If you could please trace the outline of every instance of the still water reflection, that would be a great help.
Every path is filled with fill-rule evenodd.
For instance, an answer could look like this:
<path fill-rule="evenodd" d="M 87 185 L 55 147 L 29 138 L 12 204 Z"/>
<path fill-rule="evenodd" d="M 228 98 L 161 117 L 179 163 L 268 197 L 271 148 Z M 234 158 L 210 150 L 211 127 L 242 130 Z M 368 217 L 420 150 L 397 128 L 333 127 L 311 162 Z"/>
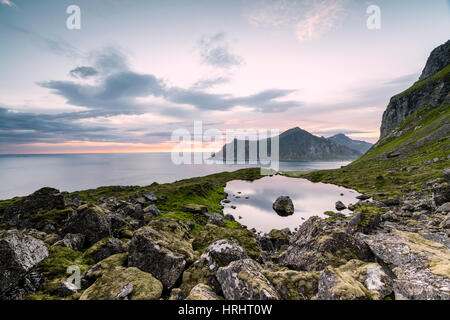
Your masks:
<path fill-rule="evenodd" d="M 232 214 L 241 224 L 246 225 L 249 229 L 254 228 L 259 231 L 268 232 L 273 229 L 281 229 L 289 227 L 292 231 L 310 217 L 315 215 L 325 217 L 323 212 L 332 210 L 336 212 L 335 205 L 336 201 L 340 200 L 346 205 L 357 202 L 356 196 L 361 195 L 356 191 L 330 184 L 318 183 L 313 183 L 305 179 L 292 178 L 281 176 L 274 176 L 263 178 L 252 182 L 237 180 L 229 182 L 224 191 L 228 194 L 227 198 L 231 203 L 224 203 L 224 214 Z M 272 205 L 276 198 L 281 195 L 290 196 L 293 202 L 295 211 L 293 215 L 286 217 L 281 217 L 272 209 Z M 348 214 L 351 212 L 346 209 L 341 213 Z"/>

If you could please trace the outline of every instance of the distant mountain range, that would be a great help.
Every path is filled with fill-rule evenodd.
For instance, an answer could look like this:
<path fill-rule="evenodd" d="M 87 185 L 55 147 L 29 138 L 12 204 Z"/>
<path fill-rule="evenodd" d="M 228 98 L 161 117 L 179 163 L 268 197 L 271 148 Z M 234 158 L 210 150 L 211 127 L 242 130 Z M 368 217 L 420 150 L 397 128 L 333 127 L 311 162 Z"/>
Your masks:
<path fill-rule="evenodd" d="M 287 130 L 279 135 L 279 160 L 286 161 L 303 161 L 326 160 L 347 160 L 356 159 L 363 155 L 373 145 L 363 141 L 353 140 L 343 134 L 338 134 L 330 138 L 318 137 L 298 127 Z M 219 159 L 225 159 L 226 155 L 226 149 L 227 145 L 234 144 L 234 160 L 237 160 L 236 152 L 238 143 L 236 139 L 225 146 L 221 150 L 212 156 Z M 256 145 L 259 154 L 259 145 L 266 143 L 269 154 L 271 153 L 271 145 L 270 140 L 265 139 L 257 141 Z M 249 159 L 249 143 L 247 139 L 245 142 L 245 160 Z"/>

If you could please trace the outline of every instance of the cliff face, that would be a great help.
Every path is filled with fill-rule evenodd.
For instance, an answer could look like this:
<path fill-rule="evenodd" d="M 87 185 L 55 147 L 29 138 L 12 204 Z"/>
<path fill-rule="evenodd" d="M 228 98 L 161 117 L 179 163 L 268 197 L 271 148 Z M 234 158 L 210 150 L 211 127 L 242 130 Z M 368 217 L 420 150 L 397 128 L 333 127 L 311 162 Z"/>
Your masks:
<path fill-rule="evenodd" d="M 412 87 L 402 93 L 391 98 L 389 105 L 383 115 L 380 136 L 380 138 L 384 138 L 397 126 L 409 116 L 424 107 L 437 108 L 444 104 L 450 104 L 450 64 L 450 41 L 447 42 L 434 50 L 431 54 L 420 78 Z"/>

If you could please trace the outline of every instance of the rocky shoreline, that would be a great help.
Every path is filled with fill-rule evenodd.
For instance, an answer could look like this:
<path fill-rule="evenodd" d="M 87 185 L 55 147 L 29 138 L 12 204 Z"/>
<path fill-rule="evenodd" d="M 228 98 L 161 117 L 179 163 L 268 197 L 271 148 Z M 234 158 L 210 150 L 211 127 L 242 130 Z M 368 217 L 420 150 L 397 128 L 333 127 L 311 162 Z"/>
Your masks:
<path fill-rule="evenodd" d="M 180 210 L 196 218 L 191 221 L 165 219 L 157 204 L 167 201 L 154 192 L 138 194 L 121 201 L 116 197 L 101 197 L 96 204 L 85 201 L 79 194 L 64 194 L 53 188 L 44 188 L 3 208 L 0 242 L 0 299 L 176 299 L 259 299 L 339 300 L 358 299 L 450 299 L 450 206 L 448 190 L 450 177 L 448 168 L 440 178 L 429 182 L 429 190 L 381 200 L 360 200 L 350 207 L 354 215 L 347 217 L 337 212 L 327 212 L 329 218 L 312 217 L 299 226 L 298 231 L 276 230 L 263 234 L 240 227 L 232 218 L 210 210 L 209 206 L 198 204 L 184 204 Z M 80 287 L 68 280 L 66 270 L 70 265 L 80 269 Z M 231 227 L 226 222 L 236 224 Z"/>

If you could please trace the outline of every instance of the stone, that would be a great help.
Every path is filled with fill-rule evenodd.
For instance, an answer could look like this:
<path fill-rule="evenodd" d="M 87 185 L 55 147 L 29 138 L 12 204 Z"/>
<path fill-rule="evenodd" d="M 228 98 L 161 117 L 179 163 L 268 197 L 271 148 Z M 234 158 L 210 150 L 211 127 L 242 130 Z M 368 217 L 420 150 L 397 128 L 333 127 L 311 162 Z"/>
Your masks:
<path fill-rule="evenodd" d="M 235 220 L 234 216 L 230 214 L 226 214 L 224 217 L 224 220 L 232 221 L 236 221 Z"/>
<path fill-rule="evenodd" d="M 444 179 L 448 182 L 450 182 L 450 168 L 446 168 L 443 172 Z"/>
<path fill-rule="evenodd" d="M 448 202 L 444 204 L 437 208 L 436 212 L 439 213 L 446 213 L 450 212 L 450 202 Z"/>
<path fill-rule="evenodd" d="M 10 230 L 4 232 L 0 239 L 0 295 L 18 284 L 20 280 L 24 278 L 35 267 L 49 255 L 48 250 L 43 241 L 36 239 L 17 230 Z"/>
<path fill-rule="evenodd" d="M 329 225 L 326 220 L 315 216 L 310 218 L 302 224 L 297 232 L 292 238 L 289 246 L 286 251 L 281 254 L 278 259 L 279 264 L 298 271 L 318 271 L 322 270 L 329 265 L 338 266 L 346 263 L 352 259 L 358 259 L 369 262 L 373 260 L 373 255 L 365 242 L 350 234 L 342 227 Z"/>
<path fill-rule="evenodd" d="M 329 266 L 324 269 L 319 278 L 317 300 L 379 300 L 389 295 L 393 292 L 393 281 L 384 271 L 381 266 L 375 263 L 368 263 L 357 260 L 351 260 L 346 264 L 337 268 Z"/>
<path fill-rule="evenodd" d="M 211 287 L 202 283 L 200 283 L 194 287 L 191 291 L 189 295 L 186 299 L 187 300 L 220 300 L 220 297 L 213 291 Z"/>
<path fill-rule="evenodd" d="M 81 275 L 81 286 L 84 290 L 93 284 L 93 283 L 105 273 L 111 271 L 116 267 L 122 267 L 126 266 L 128 257 L 127 253 L 119 253 L 121 254 L 116 254 L 109 257 L 99 262 L 93 266 Z"/>
<path fill-rule="evenodd" d="M 192 249 L 191 243 L 187 239 L 183 239 L 178 236 L 173 236 L 170 239 L 170 233 L 168 233 L 162 228 L 161 232 L 149 226 L 150 227 L 144 227 L 136 231 L 128 247 L 129 254 L 128 259 L 128 265 L 133 266 L 150 273 L 163 283 L 164 289 L 170 289 L 180 277 L 184 270 L 186 263 L 186 258 L 190 261 L 195 258 L 195 254 Z M 189 233 L 188 227 L 184 226 L 183 232 Z M 178 226 L 182 226 L 178 222 Z"/>
<path fill-rule="evenodd" d="M 151 214 L 153 216 L 160 216 L 161 214 L 161 213 L 155 204 L 152 204 L 144 208 L 143 212 L 147 214 Z"/>
<path fill-rule="evenodd" d="M 182 211 L 197 214 L 205 214 L 207 211 L 208 213 L 208 208 L 206 206 L 197 204 L 187 204 L 182 207 Z"/>
<path fill-rule="evenodd" d="M 20 229 L 33 227 L 35 223 L 34 218 L 40 211 L 61 210 L 65 208 L 64 196 L 56 189 L 46 187 L 38 190 L 30 195 L 22 198 L 14 202 L 5 208 L 3 213 L 2 222 L 10 227 L 16 227 Z"/>
<path fill-rule="evenodd" d="M 65 297 L 73 295 L 77 293 L 78 289 L 76 285 L 70 282 L 66 281 L 62 281 L 60 284 L 53 293 L 55 295 L 59 297 Z"/>
<path fill-rule="evenodd" d="M 310 300 L 317 295 L 318 289 L 318 281 L 320 273 L 321 272 L 307 271 L 282 270 L 278 271 L 262 270 L 263 274 L 277 291 L 281 299 L 286 300 Z"/>
<path fill-rule="evenodd" d="M 186 298 L 186 294 L 179 288 L 173 288 L 170 293 L 169 300 L 184 300 Z"/>
<path fill-rule="evenodd" d="M 120 267 L 115 267 L 114 269 L 104 273 L 101 277 L 96 280 L 94 284 L 84 291 L 79 300 L 114 300 L 126 298 L 132 300 L 155 300 L 160 298 L 162 293 L 163 287 L 161 283 L 150 274 L 133 267 L 128 268 Z"/>
<path fill-rule="evenodd" d="M 208 219 L 208 223 L 214 224 L 225 228 L 226 224 L 223 220 L 223 216 L 219 213 L 207 213 Z"/>
<path fill-rule="evenodd" d="M 85 246 L 90 246 L 95 243 L 104 238 L 110 236 L 111 232 L 111 221 L 108 215 L 109 211 L 96 205 L 86 205 L 78 208 L 75 214 L 72 215 L 64 225 L 61 233 L 66 234 L 70 233 L 75 234 L 79 233 L 85 235 Z"/>
<path fill-rule="evenodd" d="M 57 241 L 54 245 L 57 246 L 61 246 L 69 248 L 73 250 L 80 251 L 84 248 L 85 236 L 82 234 L 75 234 L 67 233 L 62 240 Z"/>
<path fill-rule="evenodd" d="M 228 266 L 219 268 L 216 274 L 217 279 L 221 285 L 223 293 L 226 299 L 231 300 L 279 300 L 280 298 L 277 292 L 263 274 L 262 272 L 262 268 L 256 261 L 249 259 L 240 260 L 231 262 Z"/>
<path fill-rule="evenodd" d="M 394 293 L 409 299 L 443 299 L 448 297 L 450 289 L 450 249 L 444 245 L 424 238 L 420 234 L 395 230 L 390 233 L 377 233 L 373 235 L 362 237 L 379 260 L 384 262 L 398 279 L 403 281 L 397 281 L 394 287 Z M 420 283 L 421 289 L 416 291 L 412 289 L 412 283 Z"/>
<path fill-rule="evenodd" d="M 341 211 L 347 209 L 347 208 L 341 201 L 337 201 L 335 205 L 336 210 Z"/>
<path fill-rule="evenodd" d="M 248 258 L 248 256 L 244 249 L 234 240 L 222 239 L 214 242 L 205 250 L 198 260 L 183 273 L 183 280 L 181 288 L 187 295 L 195 285 L 199 283 L 203 283 L 211 287 L 216 292 L 221 292 L 220 284 L 218 283 L 215 275 L 218 269 L 228 265 L 234 261 Z"/>
<path fill-rule="evenodd" d="M 281 196 L 277 198 L 273 204 L 272 209 L 276 211 L 278 215 L 283 216 L 288 216 L 293 214 L 294 212 L 294 206 L 292 201 L 290 197 L 288 196 Z"/>
<path fill-rule="evenodd" d="M 154 192 L 150 192 L 143 195 L 143 197 L 149 201 L 152 202 L 156 202 L 158 199 Z"/>
<path fill-rule="evenodd" d="M 362 195 L 357 196 L 356 199 L 364 201 L 370 199 L 371 197 L 367 195 L 362 194 Z"/>
<path fill-rule="evenodd" d="M 120 239 L 114 238 L 105 238 L 95 244 L 87 250 L 84 255 L 92 257 L 95 262 L 96 263 L 107 258 L 112 255 L 125 252 L 124 243 Z"/>

